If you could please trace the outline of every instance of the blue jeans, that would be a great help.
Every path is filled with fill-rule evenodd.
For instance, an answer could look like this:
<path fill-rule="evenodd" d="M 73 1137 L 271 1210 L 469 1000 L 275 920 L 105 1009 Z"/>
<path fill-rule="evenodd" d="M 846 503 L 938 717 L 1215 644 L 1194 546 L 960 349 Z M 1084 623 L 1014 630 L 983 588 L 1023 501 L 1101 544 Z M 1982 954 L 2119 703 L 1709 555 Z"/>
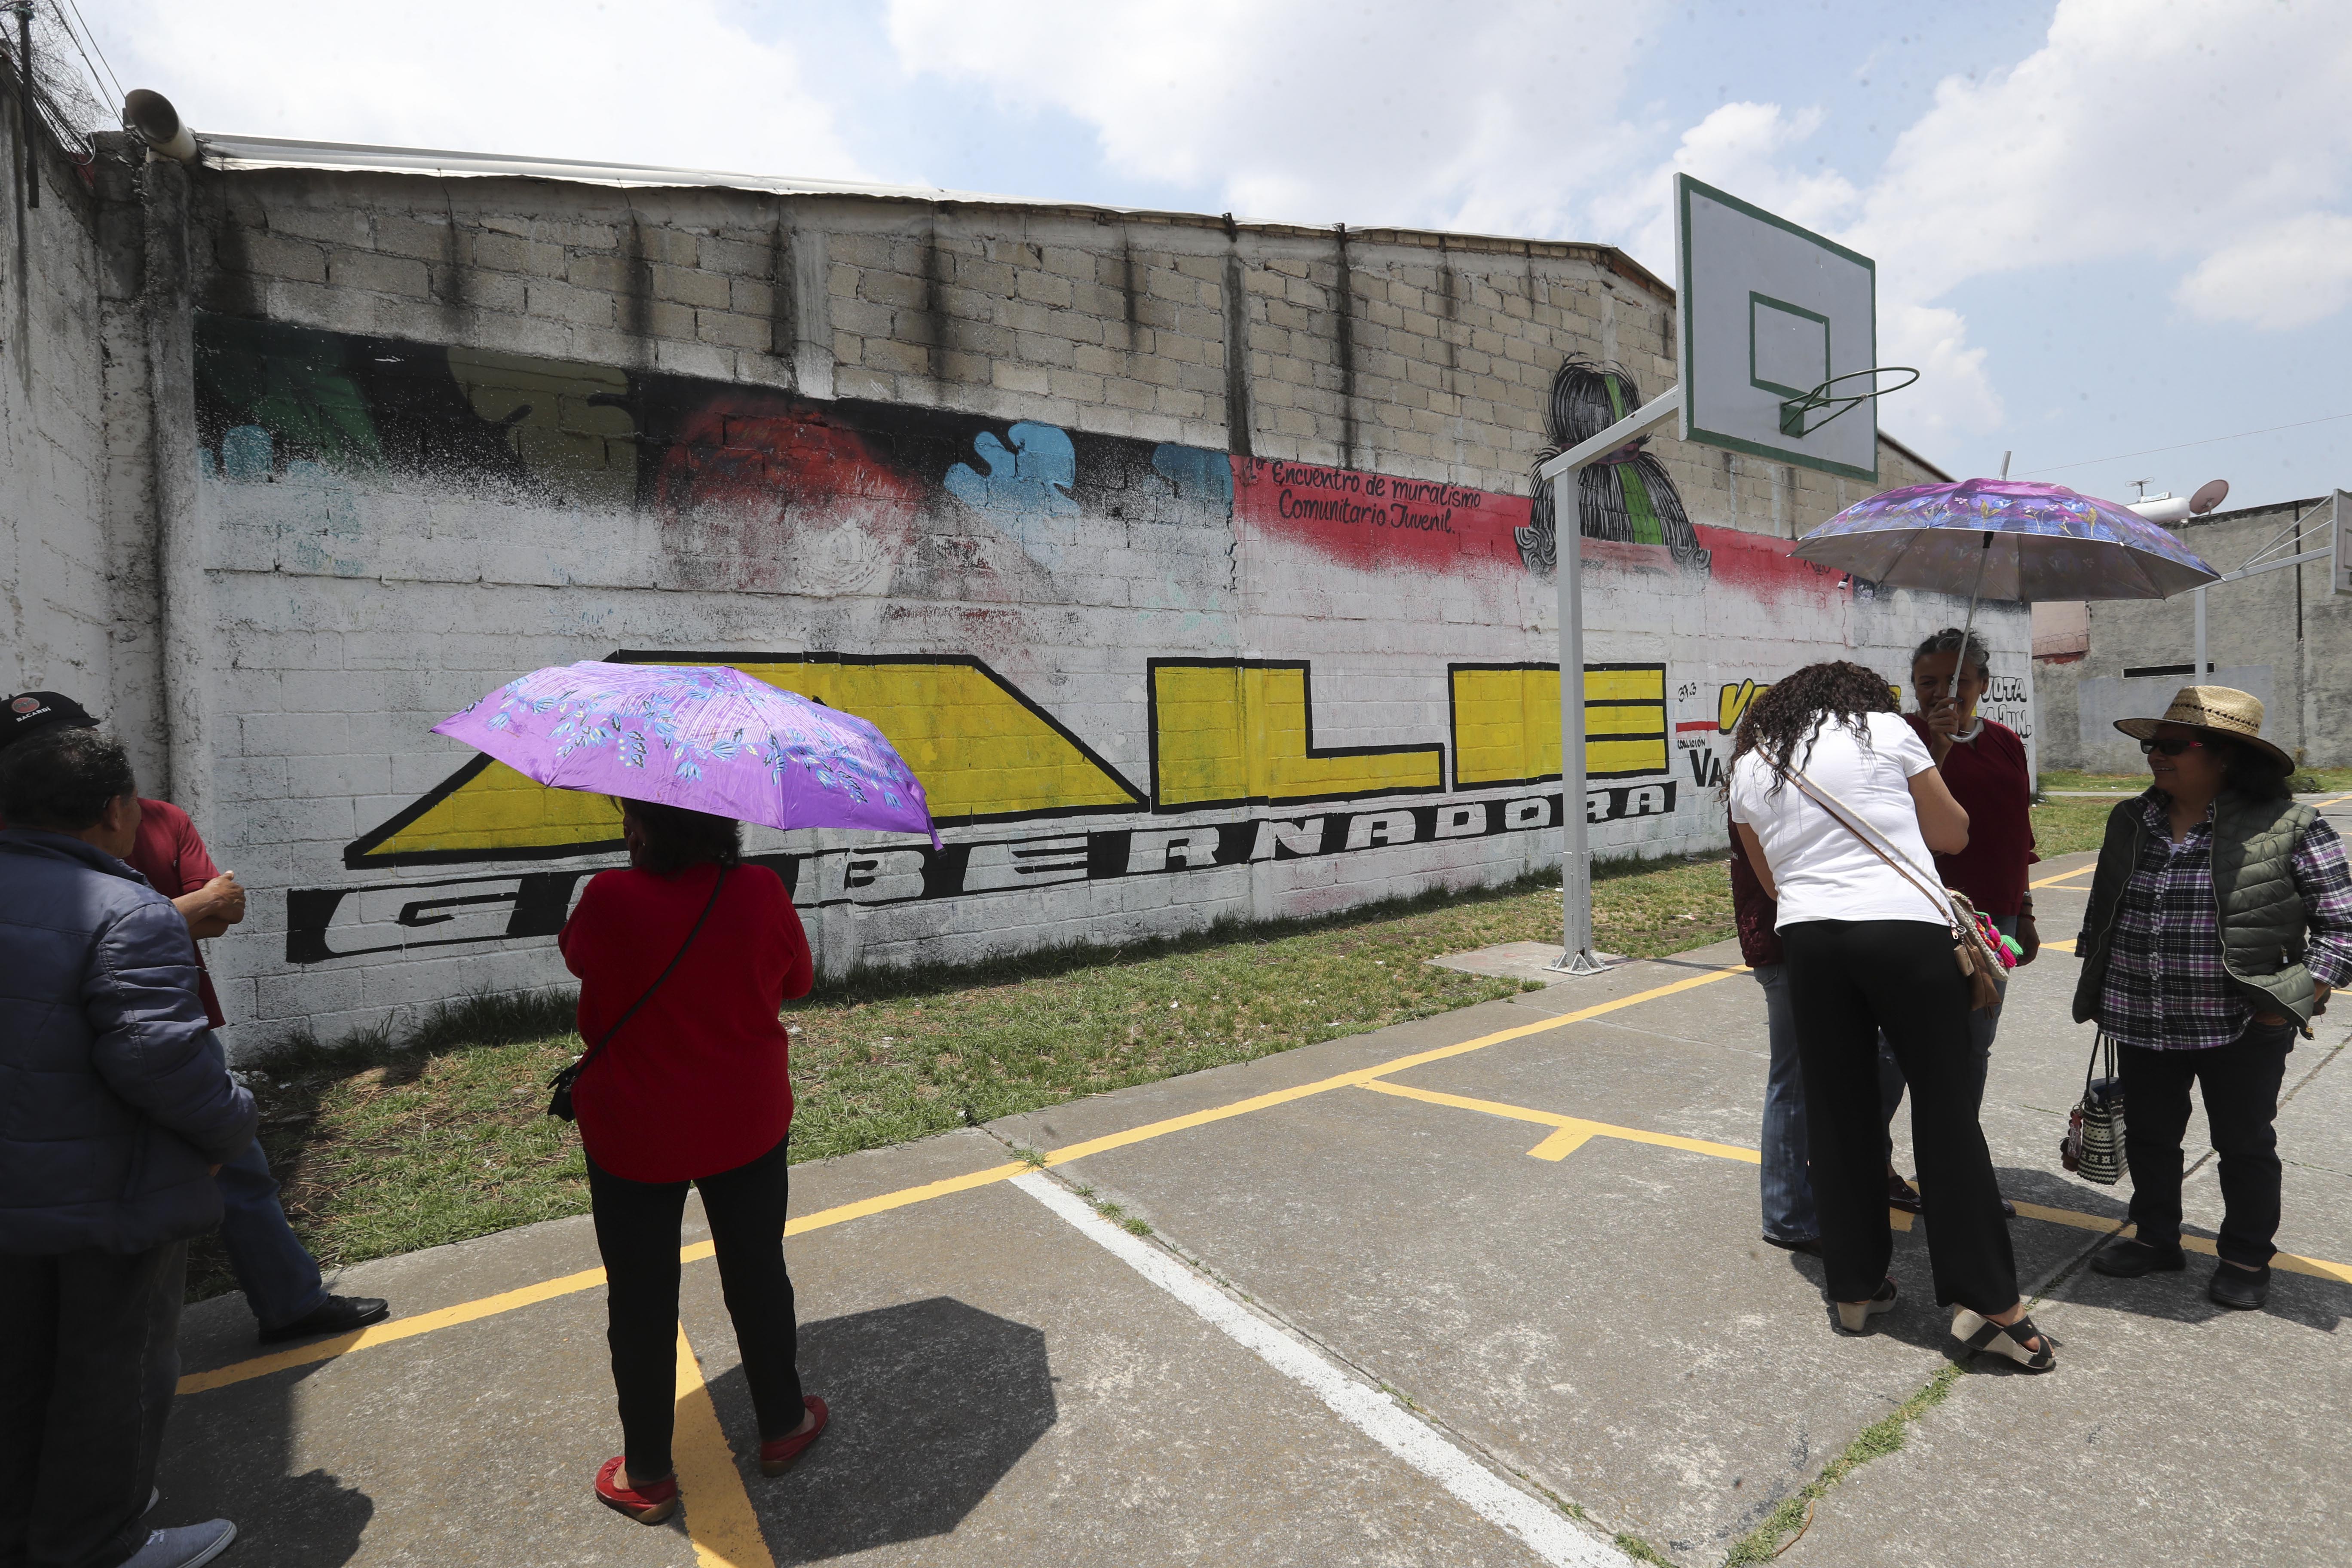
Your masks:
<path fill-rule="evenodd" d="M 1988 1008 L 1970 1011 L 1969 1017 L 1969 1044 L 1972 1050 L 1976 1096 L 1979 1108 L 1989 1072 L 1989 1059 L 2005 998 L 2008 972 L 1996 981 L 2004 1000 Z M 1881 1101 L 1885 1119 L 1890 1124 L 1900 1107 L 1906 1088 L 1906 1079 L 1885 1037 L 1881 1034 L 1878 1058 Z M 1991 917 L 2002 934 L 2014 938 L 2018 923 L 2017 916 Z M 1890 1137 L 1889 1160 L 1891 1164 L 1892 1149 Z"/>
<path fill-rule="evenodd" d="M 1781 1243 L 1817 1239 L 1819 1228 L 1808 1169 L 1808 1131 L 1805 1097 L 1796 1038 L 1795 1022 L 1783 964 L 1757 965 L 1752 972 L 1764 991 L 1768 1016 L 1769 1062 L 1763 1115 L 1761 1175 L 1762 1226 L 1764 1237 Z"/>
<path fill-rule="evenodd" d="M 329 1296 L 315 1261 L 293 1234 L 278 1200 L 278 1188 L 257 1139 L 240 1156 L 222 1166 L 215 1179 L 224 1205 L 221 1234 L 231 1265 L 255 1317 L 264 1329 L 277 1329 L 298 1321 L 324 1304 Z"/>

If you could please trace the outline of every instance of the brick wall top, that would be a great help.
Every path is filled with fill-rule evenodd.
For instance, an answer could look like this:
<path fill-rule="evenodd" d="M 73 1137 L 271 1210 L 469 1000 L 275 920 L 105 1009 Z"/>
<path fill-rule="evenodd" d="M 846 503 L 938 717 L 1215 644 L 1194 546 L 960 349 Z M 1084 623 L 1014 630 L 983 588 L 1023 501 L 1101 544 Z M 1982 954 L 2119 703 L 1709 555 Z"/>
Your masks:
<path fill-rule="evenodd" d="M 632 188 L 549 181 L 276 168 L 201 175 L 200 296 L 210 310 L 397 338 L 929 406 L 1527 493 L 1529 470 L 1547 450 L 1544 413 L 1553 374 L 1571 355 L 1622 365 L 1648 396 L 1675 376 L 1672 290 L 1612 247 L 1393 230 L 1326 229 L 1081 207 L 692 187 Z M 1867 489 L 1667 440 L 1654 446 L 1699 521 L 1786 534 L 1819 521 Z M 1885 483 L 1933 473 L 1891 446 L 1882 456 Z"/>

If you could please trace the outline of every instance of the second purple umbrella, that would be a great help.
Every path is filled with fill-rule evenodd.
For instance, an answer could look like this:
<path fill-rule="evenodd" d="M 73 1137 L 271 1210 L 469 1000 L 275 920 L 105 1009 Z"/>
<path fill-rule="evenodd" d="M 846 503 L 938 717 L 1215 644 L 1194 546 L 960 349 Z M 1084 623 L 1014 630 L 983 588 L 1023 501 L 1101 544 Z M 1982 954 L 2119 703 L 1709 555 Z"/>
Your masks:
<path fill-rule="evenodd" d="M 433 730 L 473 746 L 544 785 L 668 805 L 784 829 L 831 827 L 922 833 L 939 847 L 923 787 L 887 739 L 873 724 L 724 666 L 666 666 L 583 662 L 539 669 L 495 689 Z"/>
<path fill-rule="evenodd" d="M 2216 580 L 2221 575 L 2166 530 L 2119 506 L 2057 486 L 2018 480 L 1976 479 L 1888 490 L 1850 506 L 1805 535 L 1793 552 L 1797 556 L 1878 584 L 1971 596 L 1968 626 L 1979 597 L 2012 602 L 2164 598 Z"/>

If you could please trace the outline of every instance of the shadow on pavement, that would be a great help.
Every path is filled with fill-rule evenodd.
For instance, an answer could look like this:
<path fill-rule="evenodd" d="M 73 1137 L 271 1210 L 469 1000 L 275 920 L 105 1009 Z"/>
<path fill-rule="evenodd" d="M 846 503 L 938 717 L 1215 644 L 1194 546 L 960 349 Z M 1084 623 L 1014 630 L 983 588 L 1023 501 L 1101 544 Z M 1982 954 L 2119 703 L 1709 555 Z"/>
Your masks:
<path fill-rule="evenodd" d="M 788 1476 L 770 1481 L 748 1464 L 746 1480 L 779 1568 L 948 1533 L 964 1521 L 1058 1418 L 1044 1332 L 944 1296 L 801 1325 L 801 1371 L 807 1390 L 825 1397 L 834 1415 L 827 1435 Z M 751 1422 L 750 1398 L 739 1367 L 713 1381 L 710 1391 L 730 1432 L 740 1433 Z"/>
<path fill-rule="evenodd" d="M 2106 1242 L 2101 1234 L 2026 1219 L 2012 1224 L 2021 1284 L 2040 1277 L 2061 1259 L 2083 1255 L 2082 1265 L 2065 1282 L 2063 1296 L 2086 1305 L 2193 1325 L 2242 1314 L 2211 1302 L 2205 1291 L 2216 1260 L 2192 1251 L 2186 1270 L 2136 1279 L 2111 1279 L 2087 1268 L 2087 1254 Z M 1948 1350 L 1948 1310 L 1935 1307 L 1927 1242 L 1930 1223 L 1923 1215 L 1909 1233 L 1896 1233 L 1891 1270 L 1905 1296 L 1905 1305 L 1874 1322 L 1874 1331 L 1920 1348 Z M 2275 1268 L 2263 1313 L 2331 1335 L 2352 1310 L 2352 1285 Z M 2113 1195 L 2085 1193 L 2081 1186 L 2032 1167 L 1996 1166 L 2000 1192 L 2013 1201 L 2090 1215 L 2121 1226 L 2127 1218 L 2127 1184 Z M 1791 1253 L 1789 1265 L 1819 1290 L 1825 1285 L 1819 1259 Z M 2190 1224 L 2185 1233 L 2212 1241 L 2213 1232 Z M 1982 1369 L 2006 1371 L 1994 1357 L 1979 1360 Z M 1824 1297 L 1824 1323 L 1831 1312 Z"/>
<path fill-rule="evenodd" d="M 238 1568 L 331 1568 L 354 1557 L 376 1508 L 371 1497 L 320 1468 L 289 1475 L 294 1397 L 301 1377 L 281 1374 L 265 1380 L 267 1394 L 195 1411 L 187 1399 L 177 1400 L 166 1430 L 159 1481 L 163 1499 L 149 1519 L 153 1525 L 192 1523 L 217 1514 L 236 1521 L 239 1534 L 233 1549 Z"/>

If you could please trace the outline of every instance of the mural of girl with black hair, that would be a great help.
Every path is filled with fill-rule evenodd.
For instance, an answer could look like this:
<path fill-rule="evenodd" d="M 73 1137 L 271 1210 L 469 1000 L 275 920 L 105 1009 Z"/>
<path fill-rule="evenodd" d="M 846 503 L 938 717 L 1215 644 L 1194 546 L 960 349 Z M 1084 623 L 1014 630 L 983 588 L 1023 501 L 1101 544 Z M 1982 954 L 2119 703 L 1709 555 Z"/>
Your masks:
<path fill-rule="evenodd" d="M 1555 570 L 1557 545 L 1552 488 L 1538 472 L 1545 461 L 1588 439 L 1641 406 L 1644 396 L 1628 370 L 1571 355 L 1555 374 L 1544 415 L 1548 445 L 1539 450 L 1530 472 L 1530 524 L 1514 533 L 1528 569 L 1546 575 Z M 1696 532 L 1672 480 L 1657 459 L 1640 450 L 1638 441 L 1632 450 L 1611 455 L 1581 469 L 1580 497 L 1581 532 L 1586 537 L 1667 547 L 1678 565 L 1704 565 Z"/>

